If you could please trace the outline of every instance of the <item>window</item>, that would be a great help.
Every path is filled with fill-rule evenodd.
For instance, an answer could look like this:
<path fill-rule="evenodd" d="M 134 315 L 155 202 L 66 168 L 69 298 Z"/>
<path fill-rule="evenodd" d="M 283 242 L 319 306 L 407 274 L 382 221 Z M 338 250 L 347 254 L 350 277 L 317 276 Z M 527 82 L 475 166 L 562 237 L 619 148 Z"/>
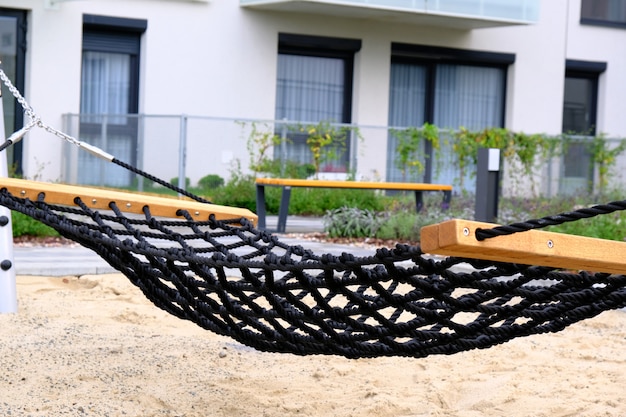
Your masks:
<path fill-rule="evenodd" d="M 564 93 L 562 129 L 563 133 L 576 136 L 594 136 L 596 132 L 598 81 L 600 74 L 606 70 L 606 63 L 568 60 L 566 66 Z M 588 190 L 593 184 L 593 166 L 589 152 L 583 141 L 573 141 L 567 145 L 563 159 L 561 180 L 558 191 L 562 194 L 569 194 Z"/>
<path fill-rule="evenodd" d="M 581 9 L 581 23 L 585 24 L 589 24 L 618 27 L 626 27 L 626 0 L 582 0 Z"/>
<path fill-rule="evenodd" d="M 25 57 L 26 49 L 26 12 L 17 10 L 0 9 L 0 46 L 2 62 L 2 69 L 19 91 L 24 92 Z M 2 90 L 5 132 L 3 132 L 7 137 L 16 130 L 23 126 L 24 114 L 20 106 L 4 84 Z M 22 174 L 22 141 L 7 148 L 7 161 L 13 171 L 18 174 Z"/>
<path fill-rule="evenodd" d="M 316 124 L 320 122 L 337 123 L 350 123 L 351 118 L 352 83 L 354 55 L 360 48 L 361 44 L 359 40 L 279 34 L 279 51 L 277 65 L 276 119 L 308 124 Z M 283 158 L 300 163 L 310 163 L 313 159 L 306 142 L 307 134 L 289 128 L 288 141 L 282 149 L 275 149 L 275 158 Z M 349 167 L 350 141 L 346 140 L 347 150 L 338 161 L 329 161 L 320 169 L 324 172 L 347 172 Z"/>
<path fill-rule="evenodd" d="M 137 143 L 137 118 L 127 116 L 138 112 L 138 93 L 140 42 L 141 35 L 148 25 L 144 20 L 114 18 L 101 16 L 85 15 L 83 21 L 83 44 L 81 82 L 81 96 L 80 111 L 81 115 L 80 132 L 81 139 L 105 150 L 119 159 L 131 164 L 135 164 Z M 128 171 L 100 160 L 90 154 L 80 153 L 78 166 L 80 182 L 84 184 L 116 186 L 121 187 L 130 185 L 132 178 Z"/>
<path fill-rule="evenodd" d="M 392 44 L 390 87 L 389 125 L 396 128 L 409 127 L 420 127 L 427 122 L 435 125 L 440 128 L 455 130 L 462 126 L 474 130 L 492 127 L 502 127 L 504 122 L 504 104 L 507 66 L 514 62 L 514 55 L 483 52 L 478 52 L 413 45 Z M 420 176 L 409 176 L 396 165 L 398 137 L 392 133 L 389 137 L 387 151 L 387 181 L 452 182 L 454 173 L 444 171 L 437 173 L 432 166 L 433 152 L 430 142 L 424 143 L 424 173 Z"/>

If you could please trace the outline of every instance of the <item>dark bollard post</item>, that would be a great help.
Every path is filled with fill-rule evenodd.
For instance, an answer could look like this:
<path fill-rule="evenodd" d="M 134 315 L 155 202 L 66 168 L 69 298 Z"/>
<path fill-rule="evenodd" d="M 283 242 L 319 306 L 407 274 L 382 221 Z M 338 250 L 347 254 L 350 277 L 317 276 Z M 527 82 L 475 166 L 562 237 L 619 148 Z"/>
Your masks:
<path fill-rule="evenodd" d="M 500 150 L 489 148 L 478 148 L 477 163 L 476 195 L 475 210 L 475 220 L 480 221 L 494 223 L 497 217 L 498 210 L 500 171 Z"/>

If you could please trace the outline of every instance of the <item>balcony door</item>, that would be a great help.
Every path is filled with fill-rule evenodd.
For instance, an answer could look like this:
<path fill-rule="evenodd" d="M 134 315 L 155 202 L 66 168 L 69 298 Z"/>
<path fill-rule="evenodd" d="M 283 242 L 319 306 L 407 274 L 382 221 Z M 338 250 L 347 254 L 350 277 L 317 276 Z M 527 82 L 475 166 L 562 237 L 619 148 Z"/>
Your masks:
<path fill-rule="evenodd" d="M 137 157 L 137 128 L 138 91 L 140 44 L 141 33 L 145 28 L 145 21 L 112 18 L 88 15 L 84 20 L 81 81 L 80 134 L 81 140 L 99 147 L 122 161 L 135 165 Z M 132 174 L 117 166 L 98 159 L 88 153 L 81 153 L 78 160 L 79 182 L 83 184 L 125 187 L 132 185 Z"/>
<path fill-rule="evenodd" d="M 588 137 L 595 136 L 596 131 L 598 84 L 599 75 L 606 68 L 606 64 L 602 63 L 574 61 L 567 60 L 566 67 L 564 94 L 562 132 L 577 137 Z M 563 158 L 561 177 L 559 188 L 559 194 L 574 194 L 584 192 L 589 192 L 593 190 L 594 167 L 588 147 L 584 140 L 573 140 L 566 146 Z"/>

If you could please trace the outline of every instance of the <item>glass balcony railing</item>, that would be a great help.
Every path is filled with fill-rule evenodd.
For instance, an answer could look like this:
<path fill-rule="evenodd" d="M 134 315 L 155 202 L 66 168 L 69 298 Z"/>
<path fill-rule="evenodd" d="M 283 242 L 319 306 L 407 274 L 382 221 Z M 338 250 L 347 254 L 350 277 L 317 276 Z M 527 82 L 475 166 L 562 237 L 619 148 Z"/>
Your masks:
<path fill-rule="evenodd" d="M 408 23 L 425 24 L 435 26 L 453 26 L 459 28 L 474 29 L 476 28 L 537 23 L 539 16 L 540 0 L 310 0 L 306 2 L 295 0 L 240 0 L 240 6 L 246 7 L 270 10 L 331 15 L 345 17 L 400 21 Z"/>

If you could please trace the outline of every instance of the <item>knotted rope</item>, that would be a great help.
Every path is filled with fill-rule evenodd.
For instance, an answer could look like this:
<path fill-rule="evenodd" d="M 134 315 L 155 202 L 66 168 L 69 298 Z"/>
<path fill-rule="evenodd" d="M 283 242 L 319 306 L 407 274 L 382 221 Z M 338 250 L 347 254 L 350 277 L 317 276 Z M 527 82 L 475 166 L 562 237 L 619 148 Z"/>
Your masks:
<path fill-rule="evenodd" d="M 93 210 L 77 196 L 71 206 L 48 203 L 43 192 L 35 199 L 22 198 L 1 187 L 0 205 L 25 214 L 55 229 L 63 236 L 91 249 L 127 277 L 158 307 L 176 316 L 260 350 L 298 354 L 330 354 L 348 357 L 400 356 L 421 357 L 433 354 L 450 354 L 471 349 L 486 348 L 520 336 L 559 331 L 571 324 L 608 310 L 626 307 L 626 276 L 587 272 L 571 273 L 552 268 L 455 258 L 435 258 L 423 253 L 419 246 L 399 245 L 393 248 L 380 248 L 368 256 L 317 254 L 299 245 L 289 245 L 274 235 L 254 228 L 246 219 L 217 220 L 213 217 L 199 221 L 186 211 L 179 211 L 181 219 L 167 220 L 154 217 L 146 205 L 142 216 L 128 215 L 112 201 L 106 211 Z M 523 230 L 624 207 L 624 203 L 611 203 L 605 208 L 586 210 L 480 232 L 481 238 Z M 24 108 L 31 120 L 26 127 L 9 138 L 12 144 L 36 125 L 78 146 L 127 168 L 113 157 L 43 124 L 27 104 Z"/>

